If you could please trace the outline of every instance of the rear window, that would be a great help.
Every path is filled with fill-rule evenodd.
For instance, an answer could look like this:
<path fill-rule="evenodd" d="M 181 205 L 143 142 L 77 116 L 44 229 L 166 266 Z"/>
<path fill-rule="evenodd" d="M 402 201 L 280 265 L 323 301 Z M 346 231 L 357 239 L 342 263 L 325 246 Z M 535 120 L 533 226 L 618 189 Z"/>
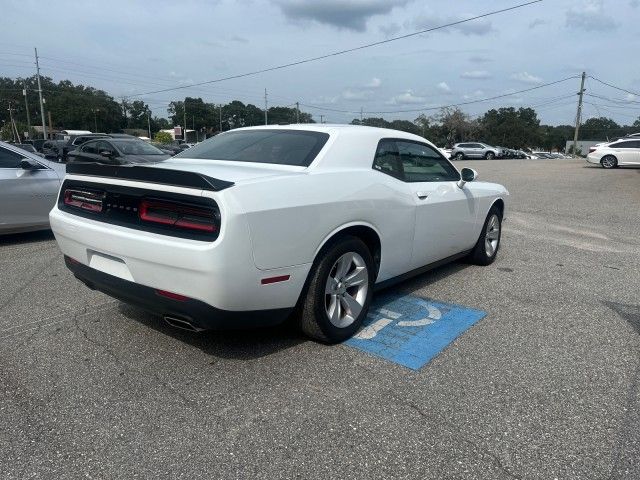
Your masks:
<path fill-rule="evenodd" d="M 256 130 L 230 131 L 216 136 L 178 154 L 173 158 L 189 158 L 277 164 L 296 166 L 309 166 L 330 137 L 326 133 L 297 130 L 275 130 L 261 129 Z"/>

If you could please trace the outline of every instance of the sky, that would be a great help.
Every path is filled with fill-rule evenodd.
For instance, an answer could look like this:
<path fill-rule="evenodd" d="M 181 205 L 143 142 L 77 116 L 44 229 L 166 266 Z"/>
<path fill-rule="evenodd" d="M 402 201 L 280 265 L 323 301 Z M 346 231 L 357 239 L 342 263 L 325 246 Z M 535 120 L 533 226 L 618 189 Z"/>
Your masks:
<path fill-rule="evenodd" d="M 421 114 L 434 115 L 440 106 L 471 102 L 501 95 L 507 97 L 460 106 L 472 116 L 482 115 L 487 109 L 503 107 L 534 107 L 544 124 L 573 124 L 582 71 L 588 72 L 583 119 L 605 115 L 625 125 L 640 117 L 640 71 L 636 57 L 640 47 L 640 0 L 548 0 L 473 21 L 304 64 L 260 74 L 162 93 L 147 93 L 251 72 L 386 40 L 516 5 L 528 0 L 179 0 L 123 0 L 95 1 L 3 0 L 0 40 L 0 76 L 23 77 L 34 74 L 33 47 L 38 47 L 42 74 L 57 80 L 65 79 L 102 89 L 114 96 L 145 100 L 157 116 L 167 116 L 167 103 L 187 97 L 201 97 L 207 102 L 226 103 L 234 99 L 264 107 L 265 88 L 269 106 L 299 103 L 301 109 L 326 122 L 345 123 L 361 116 L 413 120 Z M 512 93 L 569 78 L 563 82 L 522 93 Z M 622 91 L 600 83 L 597 79 L 628 91 Z"/>

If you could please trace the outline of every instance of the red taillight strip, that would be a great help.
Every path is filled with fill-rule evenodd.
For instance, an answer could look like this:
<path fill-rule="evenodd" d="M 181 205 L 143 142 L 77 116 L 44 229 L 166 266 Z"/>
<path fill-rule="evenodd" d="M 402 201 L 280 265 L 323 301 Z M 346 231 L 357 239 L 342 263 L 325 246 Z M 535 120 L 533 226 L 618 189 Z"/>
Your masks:
<path fill-rule="evenodd" d="M 70 189 L 66 189 L 64 192 L 64 204 L 70 206 L 93 212 L 101 212 L 103 209 L 103 204 L 104 192 L 98 192 Z"/>
<path fill-rule="evenodd" d="M 183 302 L 189 300 L 189 297 L 179 294 L 163 290 L 155 290 L 156 294 L 170 299 Z"/>
<path fill-rule="evenodd" d="M 270 277 L 261 279 L 261 285 L 265 285 L 282 282 L 286 281 L 290 279 L 290 275 L 282 275 L 280 276 Z"/>
<path fill-rule="evenodd" d="M 218 230 L 214 213 L 212 210 L 167 202 L 147 200 L 141 200 L 139 207 L 139 217 L 141 220 L 181 228 L 213 233 Z"/>

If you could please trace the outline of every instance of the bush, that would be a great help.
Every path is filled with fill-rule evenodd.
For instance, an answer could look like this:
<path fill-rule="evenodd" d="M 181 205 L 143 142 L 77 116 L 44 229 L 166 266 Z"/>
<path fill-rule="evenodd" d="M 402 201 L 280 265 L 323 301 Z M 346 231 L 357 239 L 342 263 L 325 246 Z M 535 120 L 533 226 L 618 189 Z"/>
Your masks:
<path fill-rule="evenodd" d="M 170 133 L 162 131 L 160 131 L 155 134 L 154 139 L 156 141 L 163 144 L 168 144 L 173 142 L 173 139 Z"/>

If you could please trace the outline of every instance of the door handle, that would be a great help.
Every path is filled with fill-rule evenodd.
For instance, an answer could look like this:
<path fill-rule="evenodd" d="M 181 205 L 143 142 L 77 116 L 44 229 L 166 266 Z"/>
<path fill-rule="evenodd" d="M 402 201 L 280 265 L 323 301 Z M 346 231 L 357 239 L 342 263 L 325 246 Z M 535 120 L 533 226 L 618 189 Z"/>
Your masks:
<path fill-rule="evenodd" d="M 422 200 L 427 199 L 427 198 L 429 194 L 425 192 L 416 192 L 417 197 Z"/>

